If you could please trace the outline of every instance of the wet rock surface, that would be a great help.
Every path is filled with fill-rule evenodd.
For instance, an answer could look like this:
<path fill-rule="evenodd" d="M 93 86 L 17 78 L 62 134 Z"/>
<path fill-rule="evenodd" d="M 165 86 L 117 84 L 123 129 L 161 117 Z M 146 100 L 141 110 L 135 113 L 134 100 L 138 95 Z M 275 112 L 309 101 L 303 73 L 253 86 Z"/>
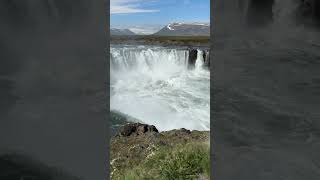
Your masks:
<path fill-rule="evenodd" d="M 210 67 L 210 51 L 208 50 L 203 50 L 203 54 L 204 64 L 205 67 Z"/>
<path fill-rule="evenodd" d="M 195 63 L 197 58 L 197 49 L 189 49 L 189 53 L 188 64 L 188 68 L 190 68 L 190 69 L 195 67 Z"/>

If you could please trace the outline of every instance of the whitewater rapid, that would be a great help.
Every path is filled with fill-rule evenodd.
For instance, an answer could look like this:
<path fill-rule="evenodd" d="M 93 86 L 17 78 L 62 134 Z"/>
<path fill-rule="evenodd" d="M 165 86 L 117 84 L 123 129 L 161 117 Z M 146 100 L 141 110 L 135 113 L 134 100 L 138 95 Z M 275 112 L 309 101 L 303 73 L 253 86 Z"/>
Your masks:
<path fill-rule="evenodd" d="M 189 51 L 186 49 L 180 49 L 149 46 L 110 46 L 110 74 L 111 78 L 110 95 L 110 105 L 111 109 L 122 113 L 148 124 L 154 125 L 161 131 L 183 128 L 194 130 L 209 130 L 210 126 L 210 72 L 204 68 L 203 51 L 198 50 L 195 68 L 188 68 L 188 63 Z"/>

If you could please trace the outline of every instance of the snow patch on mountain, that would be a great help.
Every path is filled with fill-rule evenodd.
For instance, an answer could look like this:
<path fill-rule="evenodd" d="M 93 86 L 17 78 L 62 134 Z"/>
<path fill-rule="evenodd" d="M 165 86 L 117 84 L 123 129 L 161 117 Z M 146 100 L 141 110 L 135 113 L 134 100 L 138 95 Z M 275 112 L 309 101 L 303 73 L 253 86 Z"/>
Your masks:
<path fill-rule="evenodd" d="M 173 22 L 171 23 L 170 23 L 164 27 L 159 31 L 156 33 L 154 34 L 156 35 L 171 36 L 169 35 L 176 36 L 180 36 L 178 35 L 185 36 L 209 36 L 210 34 L 210 23 L 198 22 Z"/>
<path fill-rule="evenodd" d="M 175 30 L 169 26 L 172 24 L 168 24 L 167 27 L 169 30 Z"/>

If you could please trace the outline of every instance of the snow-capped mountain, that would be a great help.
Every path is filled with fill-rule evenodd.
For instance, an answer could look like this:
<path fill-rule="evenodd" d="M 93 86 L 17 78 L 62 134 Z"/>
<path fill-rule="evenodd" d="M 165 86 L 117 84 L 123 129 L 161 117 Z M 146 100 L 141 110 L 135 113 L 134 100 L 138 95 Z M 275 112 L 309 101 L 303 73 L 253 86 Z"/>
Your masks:
<path fill-rule="evenodd" d="M 110 31 L 110 35 L 135 35 L 135 33 L 128 29 L 123 29 L 111 28 Z"/>
<path fill-rule="evenodd" d="M 209 36 L 210 34 L 210 24 L 208 23 L 190 23 L 174 22 L 176 23 L 171 23 L 161 29 L 161 30 L 154 34 L 154 35 L 167 36 Z"/>

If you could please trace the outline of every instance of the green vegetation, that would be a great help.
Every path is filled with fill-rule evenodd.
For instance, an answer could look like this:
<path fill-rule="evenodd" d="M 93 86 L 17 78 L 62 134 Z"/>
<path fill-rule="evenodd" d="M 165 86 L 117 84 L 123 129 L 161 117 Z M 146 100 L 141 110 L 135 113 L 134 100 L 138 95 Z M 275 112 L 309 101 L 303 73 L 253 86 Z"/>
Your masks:
<path fill-rule="evenodd" d="M 132 42 L 139 43 L 137 42 L 148 44 L 155 44 L 174 45 L 202 45 L 209 46 L 210 36 L 165 36 L 145 35 L 136 35 L 134 36 L 111 36 L 111 43 L 117 44 L 120 43 L 128 43 Z"/>
<path fill-rule="evenodd" d="M 204 142 L 197 143 L 182 143 L 172 146 L 163 146 L 150 153 L 146 159 L 132 169 L 125 169 L 120 172 L 116 172 L 112 175 L 112 179 L 117 180 L 151 180 L 155 179 L 160 180 L 187 180 L 198 179 L 200 176 L 205 179 L 210 179 L 210 155 L 209 144 Z"/>

